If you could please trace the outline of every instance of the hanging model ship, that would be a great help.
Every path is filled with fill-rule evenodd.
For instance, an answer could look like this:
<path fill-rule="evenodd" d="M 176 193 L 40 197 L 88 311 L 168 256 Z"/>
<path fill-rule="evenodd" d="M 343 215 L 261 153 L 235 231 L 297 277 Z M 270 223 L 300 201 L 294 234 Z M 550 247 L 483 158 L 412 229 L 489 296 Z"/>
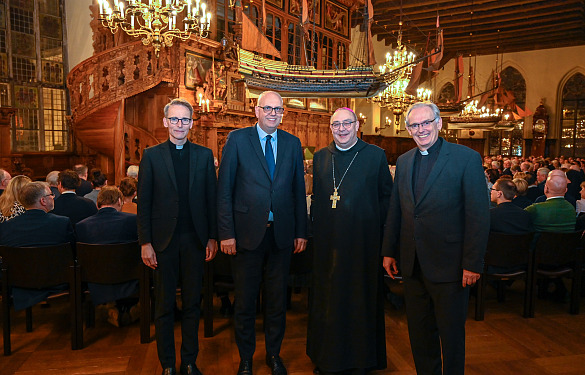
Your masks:
<path fill-rule="evenodd" d="M 239 72 L 243 75 L 248 90 L 255 94 L 268 90 L 279 92 L 282 97 L 294 98 L 317 97 L 340 98 L 369 98 L 374 96 L 385 89 L 388 85 L 401 78 L 407 67 L 416 64 L 417 60 L 383 73 L 375 72 L 373 68 L 374 62 L 373 51 L 368 54 L 368 65 L 352 66 L 345 69 L 317 69 L 309 65 L 290 65 L 285 62 L 264 58 L 259 54 L 265 54 L 280 57 L 280 53 L 251 20 L 240 10 L 242 25 L 242 45 L 238 49 Z M 366 24 L 369 50 L 372 51 L 370 24 L 373 19 L 373 11 L 365 9 L 364 14 L 364 20 Z"/>

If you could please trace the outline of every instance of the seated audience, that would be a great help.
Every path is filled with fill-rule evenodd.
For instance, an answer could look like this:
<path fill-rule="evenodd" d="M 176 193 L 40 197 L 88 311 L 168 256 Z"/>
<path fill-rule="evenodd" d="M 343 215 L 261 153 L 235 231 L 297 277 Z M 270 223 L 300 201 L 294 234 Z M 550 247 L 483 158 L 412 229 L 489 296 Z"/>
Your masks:
<path fill-rule="evenodd" d="M 569 195 L 576 199 L 580 199 L 580 192 L 581 186 L 580 186 L 583 181 L 583 179 L 579 165 L 573 164 L 569 164 L 569 168 L 566 172 L 566 175 L 570 182 L 567 187 L 568 191 L 567 190 L 567 195 Z"/>
<path fill-rule="evenodd" d="M 137 214 L 137 205 L 134 201 L 137 193 L 137 184 L 136 180 L 130 177 L 125 177 L 120 183 L 120 190 L 123 196 L 123 203 L 121 211 L 130 213 Z"/>
<path fill-rule="evenodd" d="M 22 187 L 31 182 L 30 178 L 20 175 L 11 179 L 6 188 L 4 193 L 0 197 L 0 223 L 11 219 L 24 213 L 25 209 L 20 202 L 20 198 L 19 195 Z"/>
<path fill-rule="evenodd" d="M 517 190 L 516 196 L 512 199 L 512 203 L 522 209 L 526 208 L 533 203 L 531 200 L 526 197 L 527 190 L 528 188 L 528 184 L 525 179 L 521 178 L 515 178 L 511 181 L 516 185 L 516 192 Z"/>
<path fill-rule="evenodd" d="M 585 181 L 580 184 L 581 191 L 580 189 L 580 199 L 576 201 L 576 212 L 579 217 L 582 213 L 585 213 Z"/>
<path fill-rule="evenodd" d="M 545 185 L 545 190 L 546 202 L 536 203 L 524 209 L 531 214 L 534 230 L 538 232 L 570 232 L 574 231 L 576 222 L 575 209 L 564 197 L 567 190 L 567 180 L 562 171 L 560 171 L 561 175 L 557 173 L 553 174 L 556 170 L 550 173 Z"/>
<path fill-rule="evenodd" d="M 96 214 L 77 223 L 75 227 L 78 242 L 94 244 L 116 244 L 137 241 L 137 222 L 135 214 L 121 212 L 123 195 L 117 188 L 112 186 L 104 186 L 99 192 L 97 199 L 99 210 Z M 137 303 L 137 298 L 130 298 L 138 292 L 138 280 L 115 285 L 92 284 L 88 285 L 94 305 L 98 305 L 110 302 L 116 301 L 116 307 L 112 306 L 108 312 L 108 322 L 118 327 L 129 323 L 138 319 L 138 309 L 134 307 Z M 141 250 L 137 246 L 137 252 Z"/>
<path fill-rule="evenodd" d="M 87 181 L 88 175 L 88 166 L 81 164 L 75 165 L 73 170 L 76 172 L 80 179 L 80 183 L 76 190 L 76 195 L 83 197 L 87 194 L 91 192 L 93 189 L 91 182 Z"/>
<path fill-rule="evenodd" d="M 26 210 L 23 214 L 1 224 L 0 225 L 0 245 L 16 247 L 34 247 L 58 245 L 69 242 L 73 244 L 75 240 L 72 224 L 68 218 L 48 213 L 53 209 L 54 201 L 53 193 L 45 182 L 30 182 L 21 189 L 19 197 Z M 36 304 L 44 300 L 52 293 L 63 290 L 64 286 L 60 286 L 49 290 L 34 290 L 13 288 L 13 301 L 15 310 L 20 310 Z"/>
<path fill-rule="evenodd" d="M 0 169 L 0 196 L 2 195 L 8 184 L 11 179 L 11 176 L 9 172 L 3 169 Z"/>
<path fill-rule="evenodd" d="M 491 191 L 491 201 L 498 205 L 490 210 L 490 231 L 502 233 L 515 234 L 527 233 L 532 231 L 532 222 L 531 215 L 526 211 L 511 202 L 517 192 L 515 183 L 508 179 L 499 178 L 494 185 Z"/>
<path fill-rule="evenodd" d="M 100 190 L 103 186 L 107 184 L 107 180 L 105 175 L 98 169 L 92 169 L 90 173 L 90 179 L 93 187 L 93 191 L 83 196 L 86 198 L 91 200 L 97 204 L 97 197 Z"/>
<path fill-rule="evenodd" d="M 549 174 L 547 178 L 551 176 L 557 176 L 562 177 L 566 180 L 567 184 L 567 186 L 570 182 L 570 180 L 566 177 L 566 173 L 560 169 L 555 169 L 548 173 Z M 573 207 L 576 207 L 576 198 L 571 195 L 565 192 L 564 197 Z M 539 203 L 543 202 L 547 199 L 546 195 L 540 195 L 535 201 L 535 203 Z"/>
<path fill-rule="evenodd" d="M 66 170 L 59 173 L 58 182 L 58 186 L 61 193 L 61 196 L 55 200 L 53 213 L 57 215 L 65 216 L 69 217 L 73 225 L 82 220 L 96 213 L 97 209 L 96 204 L 92 201 L 86 198 L 78 196 L 75 192 L 80 183 L 80 179 L 76 172 L 70 170 Z"/>
<path fill-rule="evenodd" d="M 533 202 L 540 196 L 544 195 L 544 186 L 550 170 L 547 168 L 542 167 L 537 170 L 536 179 L 536 184 L 529 186 L 527 193 L 527 197 Z"/>
<path fill-rule="evenodd" d="M 46 178 L 46 182 L 49 184 L 50 188 L 54 195 L 55 199 L 59 197 L 60 196 L 60 192 L 58 188 L 58 179 L 59 171 L 52 171 L 47 174 Z"/>

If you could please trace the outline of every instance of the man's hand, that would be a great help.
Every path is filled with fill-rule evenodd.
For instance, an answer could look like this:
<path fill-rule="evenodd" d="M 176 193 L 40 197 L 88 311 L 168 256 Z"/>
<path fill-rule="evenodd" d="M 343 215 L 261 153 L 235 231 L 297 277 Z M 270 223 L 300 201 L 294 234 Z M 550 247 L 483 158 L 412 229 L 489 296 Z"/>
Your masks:
<path fill-rule="evenodd" d="M 294 254 L 300 253 L 304 251 L 306 248 L 306 246 L 307 240 L 303 238 L 295 238 L 294 241 Z"/>
<path fill-rule="evenodd" d="M 463 270 L 462 286 L 464 287 L 469 286 L 473 286 L 479 279 L 481 274 L 466 270 Z"/>
<path fill-rule="evenodd" d="M 217 241 L 214 239 L 209 239 L 206 248 L 206 256 L 205 261 L 209 262 L 210 261 L 216 256 L 217 252 Z"/>
<path fill-rule="evenodd" d="M 226 254 L 229 255 L 235 255 L 236 253 L 236 242 L 235 238 L 231 238 L 231 239 L 222 240 L 220 244 L 221 246 L 221 251 Z"/>
<path fill-rule="evenodd" d="M 395 279 L 395 276 L 398 272 L 396 259 L 391 257 L 383 257 L 383 266 L 384 268 L 392 279 Z"/>
<path fill-rule="evenodd" d="M 145 265 L 155 270 L 157 266 L 157 262 L 156 255 L 151 243 L 146 243 L 141 246 L 141 256 L 143 261 Z"/>

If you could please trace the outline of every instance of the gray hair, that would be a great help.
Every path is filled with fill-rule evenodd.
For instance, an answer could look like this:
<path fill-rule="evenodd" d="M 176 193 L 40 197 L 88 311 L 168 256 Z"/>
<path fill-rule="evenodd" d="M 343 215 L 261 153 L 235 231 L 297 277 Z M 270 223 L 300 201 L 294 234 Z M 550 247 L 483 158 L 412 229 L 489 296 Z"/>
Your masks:
<path fill-rule="evenodd" d="M 434 115 L 435 120 L 436 119 L 441 117 L 440 109 L 437 106 L 437 105 L 429 101 L 424 101 L 426 102 L 419 102 L 415 103 L 409 107 L 406 113 L 405 120 L 406 125 L 410 125 L 409 122 L 409 116 L 412 110 L 423 107 L 431 109 Z"/>
<path fill-rule="evenodd" d="M 193 117 L 193 108 L 189 101 L 186 100 L 188 99 L 182 98 L 175 98 L 165 105 L 164 109 L 164 113 L 165 119 L 168 115 L 168 111 L 171 106 L 175 105 L 179 105 L 184 107 L 188 109 L 190 113 L 190 117 Z"/>

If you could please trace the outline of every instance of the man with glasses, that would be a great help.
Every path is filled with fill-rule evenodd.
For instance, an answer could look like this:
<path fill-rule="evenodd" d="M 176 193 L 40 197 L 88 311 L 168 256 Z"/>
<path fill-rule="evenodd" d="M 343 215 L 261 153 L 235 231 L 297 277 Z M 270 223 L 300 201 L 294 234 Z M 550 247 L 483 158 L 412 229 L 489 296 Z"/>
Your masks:
<path fill-rule="evenodd" d="M 19 198 L 26 211 L 21 215 L 0 224 L 0 245 L 16 247 L 37 247 L 58 245 L 69 242 L 73 245 L 75 241 L 73 228 L 69 218 L 48 213 L 53 210 L 54 202 L 54 196 L 47 183 L 38 181 L 26 184 L 20 192 Z M 52 293 L 65 289 L 67 287 L 58 287 L 48 289 L 38 290 L 17 288 L 13 288 L 13 302 L 15 310 L 21 310 L 34 305 L 43 301 Z"/>
<path fill-rule="evenodd" d="M 259 96 L 255 112 L 257 119 L 257 125 L 232 131 L 224 147 L 218 177 L 218 229 L 222 252 L 233 256 L 232 266 L 235 285 L 235 296 L 234 321 L 236 340 L 240 356 L 239 375 L 252 375 L 252 358 L 255 351 L 255 332 L 256 302 L 262 279 L 264 280 L 266 362 L 273 375 L 286 375 L 287 371 L 280 357 L 280 350 L 285 331 L 287 283 L 292 253 L 302 252 L 306 245 L 306 203 L 302 149 L 299 138 L 277 128 L 281 122 L 284 110 L 282 97 L 276 92 L 266 91 Z"/>
<path fill-rule="evenodd" d="M 164 107 L 163 125 L 168 129 L 169 139 L 165 142 L 145 150 L 139 168 L 138 185 L 138 235 L 142 250 L 143 263 L 154 270 L 155 316 L 155 332 L 158 354 L 164 375 L 176 374 L 175 361 L 174 314 L 177 285 L 181 287 L 182 312 L 181 317 L 181 331 L 182 337 L 180 374 L 201 374 L 195 363 L 198 353 L 198 327 L 200 316 L 200 295 L 205 262 L 213 259 L 217 251 L 216 190 L 216 179 L 212 150 L 189 142 L 188 135 L 193 123 L 193 108 L 186 99 L 179 98 L 173 100 Z"/>
<path fill-rule="evenodd" d="M 338 373 L 360 375 L 372 370 L 386 368 L 386 357 L 384 311 L 384 289 L 380 253 L 382 234 L 392 187 L 392 180 L 384 150 L 357 139 L 360 124 L 354 112 L 348 108 L 338 108 L 329 120 L 334 142 L 314 154 L 313 202 L 311 208 L 314 235 L 313 278 L 308 326 L 307 352 L 320 374 Z"/>
<path fill-rule="evenodd" d="M 382 251 L 384 266 L 390 276 L 394 278 L 400 268 L 403 276 L 405 301 L 411 347 L 418 374 L 463 374 L 465 361 L 465 325 L 470 287 L 480 278 L 489 230 L 489 205 L 485 190 L 485 178 L 480 155 L 468 147 L 450 143 L 439 137 L 442 121 L 438 107 L 431 102 L 420 102 L 412 105 L 406 113 L 406 127 L 418 147 L 400 156 L 397 161 L 395 179 L 384 236 Z M 400 267 L 396 264 L 399 257 Z"/>

